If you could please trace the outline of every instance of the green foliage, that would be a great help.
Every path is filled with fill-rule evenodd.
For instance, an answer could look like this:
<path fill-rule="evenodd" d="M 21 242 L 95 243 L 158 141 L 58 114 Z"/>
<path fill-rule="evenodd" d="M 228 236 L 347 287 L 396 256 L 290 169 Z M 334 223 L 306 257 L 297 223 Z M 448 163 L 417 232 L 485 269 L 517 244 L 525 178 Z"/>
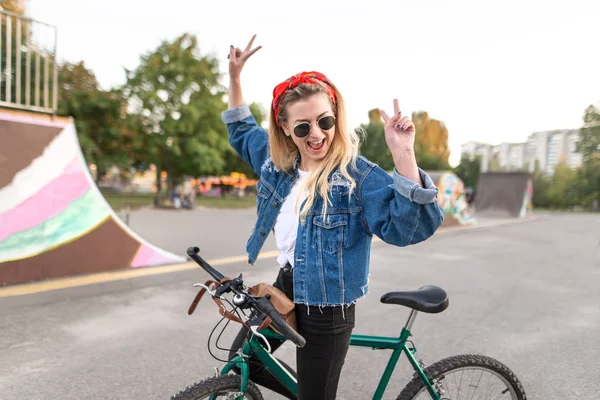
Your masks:
<path fill-rule="evenodd" d="M 430 153 L 416 152 L 416 158 L 418 166 L 424 170 L 429 171 L 434 171 L 451 170 L 451 168 L 447 161 L 434 154 Z"/>
<path fill-rule="evenodd" d="M 459 165 L 454 168 L 453 171 L 463 182 L 466 187 L 471 187 L 476 192 L 481 166 L 481 157 L 477 156 L 472 159 L 468 157 L 462 156 Z"/>
<path fill-rule="evenodd" d="M 435 119 L 431 119 L 427 112 L 421 111 L 412 113 L 412 120 L 415 126 L 416 135 L 415 138 L 415 153 L 417 157 L 417 161 L 423 169 L 449 170 L 448 158 L 450 153 L 448 146 L 448 130 L 443 122 Z"/>
<path fill-rule="evenodd" d="M 577 145 L 577 151 L 582 153 L 584 163 L 586 163 L 600 155 L 600 109 L 598 109 L 591 104 L 586 110 L 584 116 L 584 126 L 580 129 L 579 136 L 579 141 Z"/>
<path fill-rule="evenodd" d="M 579 204 L 585 207 L 590 207 L 595 199 L 600 204 L 600 156 L 587 161 L 577 170 L 576 179 L 577 184 L 576 189 L 579 196 Z"/>
<path fill-rule="evenodd" d="M 383 121 L 380 113 L 378 109 L 369 110 L 369 123 L 366 125 L 362 124 L 356 131 L 362 138 L 361 149 L 360 151 L 363 156 L 375 163 L 385 170 L 392 170 L 394 166 L 393 160 L 386 143 L 385 138 Z"/>
<path fill-rule="evenodd" d="M 550 204 L 558 208 L 566 208 L 571 207 L 577 204 L 577 192 L 576 188 L 577 184 L 576 179 L 576 172 L 569 167 L 566 163 L 559 163 L 556 167 L 553 175 L 550 181 L 550 184 L 545 193 Z"/>
<path fill-rule="evenodd" d="M 447 170 L 451 169 L 448 163 L 448 158 L 449 154 L 447 142 L 448 138 L 448 133 L 443 123 L 439 121 L 429 119 L 428 114 L 423 112 L 418 113 L 413 113 L 413 118 L 417 118 L 415 125 L 416 130 L 415 145 L 415 154 L 419 167 L 425 170 Z M 363 137 L 361 148 L 361 154 L 384 169 L 389 170 L 394 168 L 393 160 L 386 143 L 383 120 L 378 109 L 369 110 L 369 123 L 366 125 L 362 124 L 357 130 L 358 134 Z"/>
<path fill-rule="evenodd" d="M 564 161 L 557 165 L 553 176 L 547 176 L 536 169 L 534 176 L 533 203 L 535 207 L 564 209 L 579 206 L 589 210 L 595 200 L 600 202 L 600 158 L 599 154 L 592 151 L 586 155 L 585 151 L 582 151 L 585 160 L 581 166 L 575 170 L 568 167 Z M 594 148 L 588 144 L 590 137 L 584 136 L 582 140 L 579 144 L 580 148 Z M 593 134 L 590 138 L 594 139 Z"/>
<path fill-rule="evenodd" d="M 533 194 L 532 203 L 534 207 L 539 208 L 550 208 L 552 204 L 551 203 L 547 194 L 552 182 L 550 177 L 548 177 L 538 170 L 534 171 L 533 184 Z"/>
<path fill-rule="evenodd" d="M 93 73 L 86 68 L 83 62 L 76 64 L 64 63 L 59 70 L 59 100 L 57 114 L 74 118 L 82 151 L 88 163 L 97 165 L 99 179 L 109 167 L 115 165 L 126 170 L 131 165 L 134 135 L 127 128 L 127 116 L 123 111 L 124 101 L 118 91 L 104 91 L 99 89 L 97 81 Z"/>
<path fill-rule="evenodd" d="M 226 170 L 223 154 L 228 151 L 228 140 L 226 128 L 220 118 L 220 113 L 227 108 L 223 100 L 224 89 L 219 83 L 218 61 L 214 58 L 201 55 L 194 35 L 184 34 L 171 42 L 164 41 L 153 51 L 142 56 L 138 68 L 132 71 L 127 71 L 127 82 L 123 90 L 129 101 L 131 112 L 140 120 L 142 142 L 146 151 L 145 159 L 157 165 L 159 170 L 167 170 L 170 194 L 173 190 L 174 184 L 185 175 L 197 176 L 222 173 Z"/>
<path fill-rule="evenodd" d="M 581 152 L 583 164 L 579 169 L 576 176 L 577 186 L 577 193 L 579 194 L 580 204 L 587 208 L 595 201 L 600 203 L 600 109 L 591 105 L 586 110 L 584 116 L 584 126 L 580 129 L 579 136 L 579 141 L 577 145 L 577 151 Z"/>

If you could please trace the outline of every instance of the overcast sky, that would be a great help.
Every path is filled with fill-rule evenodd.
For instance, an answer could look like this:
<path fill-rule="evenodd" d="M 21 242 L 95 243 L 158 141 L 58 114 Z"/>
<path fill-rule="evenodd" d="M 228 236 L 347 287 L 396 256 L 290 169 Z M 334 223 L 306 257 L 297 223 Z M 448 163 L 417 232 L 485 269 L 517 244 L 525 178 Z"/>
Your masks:
<path fill-rule="evenodd" d="M 542 1 L 511 0 L 499 2 L 454 0 L 408 1 L 248 1 L 236 0 L 214 1 L 186 0 L 27 0 L 30 17 L 58 26 L 58 58 L 76 62 L 83 59 L 105 89 L 125 82 L 124 68 L 136 68 L 141 54 L 153 50 L 164 39 L 171 40 L 186 31 L 198 36 L 201 51 L 222 59 L 221 69 L 227 84 L 227 57 L 229 45 L 244 46 L 253 34 L 258 34 L 255 44 L 264 46 L 248 62 L 242 76 L 245 100 L 258 102 L 268 109 L 274 85 L 300 71 L 317 70 L 323 72 L 339 87 L 346 100 L 351 127 L 367 122 L 369 109 L 380 107 L 391 113 L 396 96 L 405 114 L 424 109 L 433 118 L 443 120 L 449 129 L 450 163 L 456 165 L 460 156 L 460 144 L 472 140 L 492 143 L 524 141 L 531 132 L 542 130 L 580 128 L 585 107 L 600 103 L 600 0 Z"/>

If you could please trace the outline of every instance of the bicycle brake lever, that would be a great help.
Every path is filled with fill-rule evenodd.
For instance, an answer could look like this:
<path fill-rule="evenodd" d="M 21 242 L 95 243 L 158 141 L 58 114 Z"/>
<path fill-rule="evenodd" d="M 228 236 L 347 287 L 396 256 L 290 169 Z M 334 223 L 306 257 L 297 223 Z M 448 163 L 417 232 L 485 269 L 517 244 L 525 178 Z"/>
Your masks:
<path fill-rule="evenodd" d="M 195 282 L 194 287 L 201 287 L 205 289 L 207 293 L 211 295 L 213 297 L 217 297 L 215 291 L 211 291 L 206 285 L 200 283 L 196 283 Z"/>
<path fill-rule="evenodd" d="M 263 342 L 266 344 L 267 350 L 270 354 L 271 352 L 271 348 L 270 344 L 266 338 L 265 336 L 258 332 L 258 326 L 252 325 L 251 324 L 250 328 L 253 333 L 263 340 Z"/>

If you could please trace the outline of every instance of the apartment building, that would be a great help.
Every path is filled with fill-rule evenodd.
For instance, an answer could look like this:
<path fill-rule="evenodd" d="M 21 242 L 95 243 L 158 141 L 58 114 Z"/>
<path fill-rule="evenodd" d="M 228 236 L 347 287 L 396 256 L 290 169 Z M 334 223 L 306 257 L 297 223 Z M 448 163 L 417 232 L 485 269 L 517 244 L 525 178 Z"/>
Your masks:
<path fill-rule="evenodd" d="M 539 169 L 548 175 L 553 174 L 555 168 L 561 161 L 566 163 L 572 168 L 576 168 L 580 166 L 582 162 L 582 155 L 576 151 L 576 144 L 579 139 L 579 130 L 574 129 L 570 130 L 557 130 L 536 132 L 529 136 L 528 141 L 528 145 L 534 150 L 530 156 L 529 160 L 529 169 L 533 172 L 536 162 Z"/>
<path fill-rule="evenodd" d="M 472 141 L 461 145 L 461 156 L 465 156 L 472 160 L 474 158 L 478 155 L 481 159 L 481 168 L 484 172 L 488 170 L 489 166 L 489 161 L 491 153 L 491 147 L 488 143 L 476 142 Z"/>
<path fill-rule="evenodd" d="M 461 154 L 472 159 L 476 156 L 481 156 L 481 167 L 482 173 L 491 170 L 516 171 L 525 171 L 533 172 L 536 166 L 547 175 L 553 174 L 556 166 L 563 160 L 572 168 L 578 168 L 582 162 L 582 155 L 576 151 L 576 145 L 579 138 L 579 132 L 576 128 L 569 130 L 558 130 L 535 132 L 530 135 L 524 143 L 502 143 L 495 145 L 478 142 L 469 142 L 461 145 Z"/>

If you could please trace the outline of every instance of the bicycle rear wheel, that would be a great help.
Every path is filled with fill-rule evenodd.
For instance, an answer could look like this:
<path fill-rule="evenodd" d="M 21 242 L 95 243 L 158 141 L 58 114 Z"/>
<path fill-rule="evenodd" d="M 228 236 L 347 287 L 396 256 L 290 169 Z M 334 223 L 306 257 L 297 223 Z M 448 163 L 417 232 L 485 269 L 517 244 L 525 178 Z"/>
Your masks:
<path fill-rule="evenodd" d="M 464 354 L 450 357 L 437 362 L 426 368 L 424 372 L 436 390 L 441 400 L 469 399 L 490 400 L 510 399 L 515 400 L 526 400 L 527 398 L 521 383 L 514 373 L 505 365 L 495 359 L 481 355 Z M 431 398 L 424 381 L 417 375 L 403 390 L 396 400 L 430 400 Z"/>
<path fill-rule="evenodd" d="M 222 400 L 229 399 L 237 399 L 241 394 L 239 391 L 241 380 L 241 376 L 230 374 L 232 375 L 225 375 L 208 378 L 193 385 L 187 388 L 171 398 L 171 400 L 196 400 L 207 399 L 211 396 L 216 399 Z M 243 399 L 246 400 L 263 400 L 263 396 L 258 388 L 254 383 L 250 381 Z"/>

